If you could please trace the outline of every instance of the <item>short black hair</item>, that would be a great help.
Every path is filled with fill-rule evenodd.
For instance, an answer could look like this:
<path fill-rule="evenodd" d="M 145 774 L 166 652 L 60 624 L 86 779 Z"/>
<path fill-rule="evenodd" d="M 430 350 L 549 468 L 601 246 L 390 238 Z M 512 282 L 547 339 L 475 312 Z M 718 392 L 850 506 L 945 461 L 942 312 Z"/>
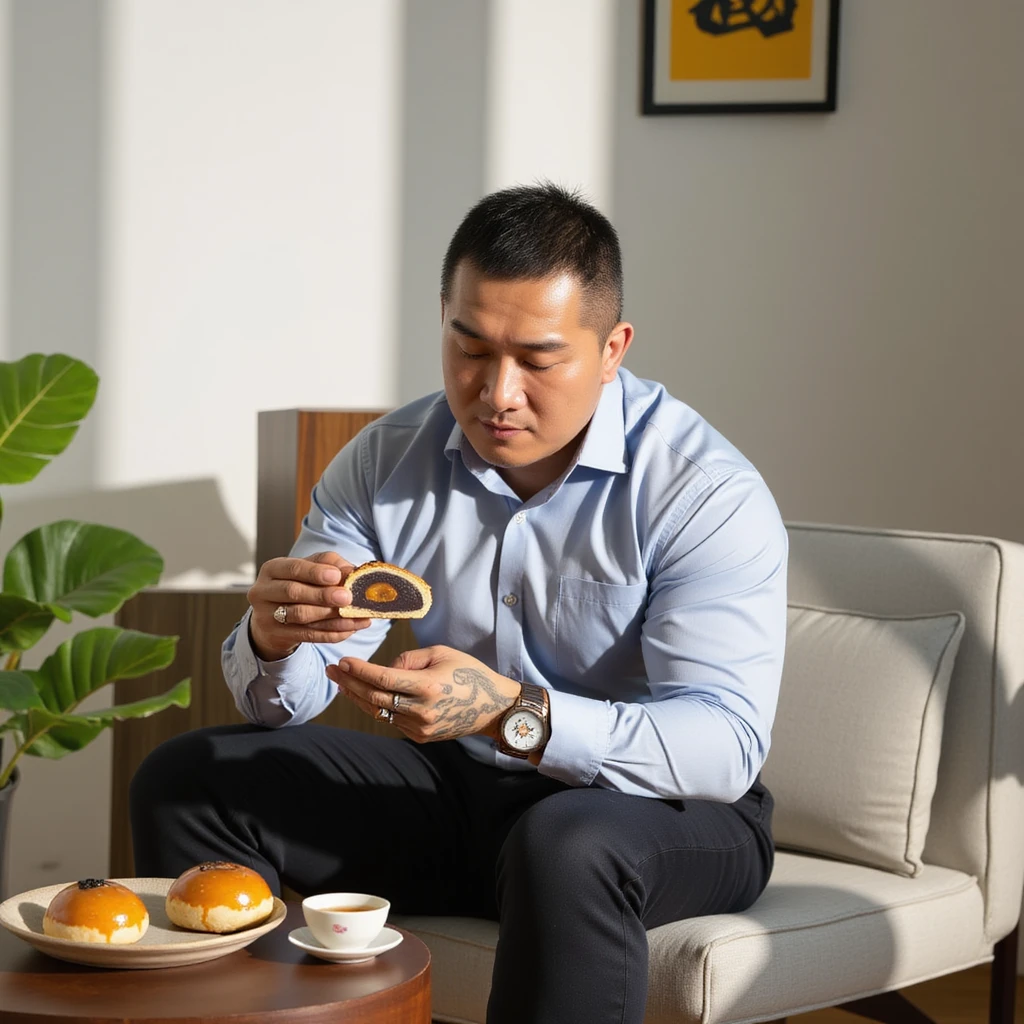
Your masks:
<path fill-rule="evenodd" d="M 581 314 L 581 325 L 596 330 L 602 343 L 621 317 L 623 292 L 621 254 L 617 233 L 607 218 L 581 197 L 579 192 L 548 182 L 530 186 L 514 186 L 485 196 L 469 210 L 451 239 L 442 265 L 441 298 L 448 302 L 457 266 L 465 260 L 486 276 L 501 280 L 539 279 L 558 273 L 571 273 L 582 286 L 585 302 Z"/>

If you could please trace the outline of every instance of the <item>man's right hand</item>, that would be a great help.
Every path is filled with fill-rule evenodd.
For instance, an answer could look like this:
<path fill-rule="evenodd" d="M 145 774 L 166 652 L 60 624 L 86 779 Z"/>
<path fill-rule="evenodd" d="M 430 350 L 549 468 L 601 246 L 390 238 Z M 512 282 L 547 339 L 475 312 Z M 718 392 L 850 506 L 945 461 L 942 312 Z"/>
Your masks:
<path fill-rule="evenodd" d="M 355 567 L 335 552 L 319 552 L 306 558 L 282 557 L 271 559 L 264 563 L 247 595 L 253 610 L 249 627 L 251 644 L 256 654 L 264 661 L 280 660 L 293 652 L 303 643 L 338 643 L 371 624 L 369 619 L 341 618 L 336 610 L 351 603 L 351 593 L 339 585 Z M 278 608 L 284 608 L 284 622 L 279 622 L 273 615 Z"/>

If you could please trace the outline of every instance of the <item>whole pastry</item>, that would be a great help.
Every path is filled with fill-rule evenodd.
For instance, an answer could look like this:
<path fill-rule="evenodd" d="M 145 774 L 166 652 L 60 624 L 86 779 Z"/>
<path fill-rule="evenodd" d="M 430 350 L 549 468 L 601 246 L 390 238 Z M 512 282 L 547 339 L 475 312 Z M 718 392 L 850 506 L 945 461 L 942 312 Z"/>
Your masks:
<path fill-rule="evenodd" d="M 173 924 L 189 930 L 220 933 L 233 932 L 265 920 L 273 910 L 273 896 L 267 883 L 258 872 L 231 862 L 217 861 L 199 864 L 183 872 L 172 884 L 165 901 L 166 914 Z"/>
<path fill-rule="evenodd" d="M 149 925 L 149 914 L 140 897 L 122 884 L 108 880 L 91 878 L 72 883 L 60 890 L 51 900 L 44 914 L 42 931 L 48 936 L 82 942 L 121 944 L 135 943 L 144 935 Z"/>

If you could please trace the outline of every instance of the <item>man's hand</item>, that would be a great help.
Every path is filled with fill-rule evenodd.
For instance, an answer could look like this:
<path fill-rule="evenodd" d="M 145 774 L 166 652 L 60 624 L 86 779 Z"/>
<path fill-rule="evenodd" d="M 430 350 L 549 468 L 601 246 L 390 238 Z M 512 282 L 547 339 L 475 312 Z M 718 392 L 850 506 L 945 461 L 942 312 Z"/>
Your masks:
<path fill-rule="evenodd" d="M 304 642 L 337 644 L 370 624 L 370 619 L 340 618 L 337 608 L 351 604 L 351 592 L 337 585 L 355 568 L 336 552 L 315 553 L 307 558 L 280 557 L 265 561 L 247 595 L 253 611 L 250 621 L 250 641 L 257 655 L 264 661 L 280 660 L 293 652 Z M 285 622 L 279 622 L 274 616 L 275 611 L 283 606 Z"/>
<path fill-rule="evenodd" d="M 389 669 L 354 658 L 346 658 L 326 669 L 328 677 L 339 686 L 339 690 L 364 711 L 377 718 L 381 707 L 394 712 L 393 725 L 416 743 L 443 740 L 474 734 L 497 735 L 497 722 L 519 695 L 521 684 L 494 672 L 476 659 L 445 645 L 404 652 Z"/>

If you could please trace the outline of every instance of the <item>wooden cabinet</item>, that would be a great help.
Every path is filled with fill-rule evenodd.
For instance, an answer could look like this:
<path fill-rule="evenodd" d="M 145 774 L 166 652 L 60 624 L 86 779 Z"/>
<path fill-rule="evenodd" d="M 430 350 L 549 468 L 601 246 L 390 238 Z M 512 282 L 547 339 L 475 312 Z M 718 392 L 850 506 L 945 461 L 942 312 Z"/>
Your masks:
<path fill-rule="evenodd" d="M 286 553 L 297 535 L 309 506 L 312 488 L 334 455 L 366 425 L 383 414 L 383 410 L 350 410 L 336 411 L 291 409 L 259 412 L 258 419 L 257 525 L 255 562 L 257 567 L 269 559 Z"/>

